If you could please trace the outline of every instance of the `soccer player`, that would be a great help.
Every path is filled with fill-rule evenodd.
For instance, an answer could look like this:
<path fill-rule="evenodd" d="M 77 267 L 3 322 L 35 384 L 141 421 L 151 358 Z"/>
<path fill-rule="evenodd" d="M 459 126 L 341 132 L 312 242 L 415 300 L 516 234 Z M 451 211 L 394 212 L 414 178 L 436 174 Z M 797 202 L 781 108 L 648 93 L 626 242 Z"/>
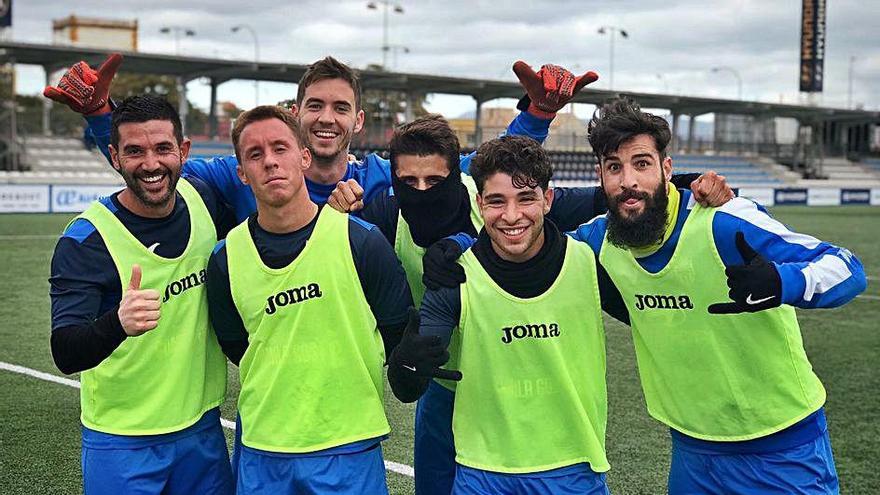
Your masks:
<path fill-rule="evenodd" d="M 716 209 L 695 204 L 691 195 L 668 185 L 673 163 L 665 151 L 671 136 L 666 120 L 641 111 L 635 103 L 621 98 L 601 108 L 589 124 L 589 140 L 599 161 L 598 170 L 609 207 L 608 215 L 579 228 L 575 236 L 589 243 L 619 290 L 629 310 L 640 376 L 649 414 L 670 427 L 673 446 L 669 493 L 751 494 L 838 493 L 838 484 L 823 407 L 827 394 L 806 357 L 794 308 L 829 308 L 843 305 L 865 289 L 866 281 L 861 263 L 851 252 L 786 228 L 756 203 L 739 197 Z"/>
<path fill-rule="evenodd" d="M 214 328 L 229 359 L 240 367 L 241 391 L 238 402 L 242 439 L 237 478 L 238 493 L 387 494 L 380 442 L 390 430 L 383 410 L 383 358 L 399 342 L 406 322 L 407 309 L 412 303 L 406 277 L 390 246 L 377 228 L 354 217 L 315 204 L 310 198 L 303 175 L 313 160 L 294 114 L 277 106 L 261 106 L 239 115 L 232 135 L 242 182 L 253 188 L 258 212 L 234 229 L 217 246 L 209 261 L 207 278 L 209 307 Z"/>
<path fill-rule="evenodd" d="M 348 153 L 352 136 L 362 130 L 365 114 L 361 107 L 361 90 L 359 77 L 350 67 L 329 56 L 310 65 L 298 84 L 296 114 L 313 154 L 313 164 L 305 173 L 306 184 L 312 201 L 320 205 L 325 204 L 337 185 L 358 184 L 363 190 L 363 203 L 367 203 L 391 185 L 389 162 L 375 154 L 368 154 L 362 162 L 349 162 Z M 85 116 L 89 127 L 88 132 L 106 156 L 109 136 L 110 88 L 112 78 L 122 61 L 121 54 L 112 54 L 97 71 L 80 61 L 63 75 L 57 86 L 45 88 L 44 95 L 66 105 Z M 203 180 L 232 208 L 238 221 L 242 221 L 256 211 L 255 198 L 250 188 L 239 179 L 235 155 L 208 159 L 190 159 L 185 164 L 183 171 Z M 535 105 L 531 105 L 513 120 L 507 130 L 507 134 L 528 135 L 542 142 L 546 138 L 551 120 Z M 552 81 L 566 82 L 565 92 L 572 93 L 574 77 L 564 69 L 552 73 Z M 587 73 L 580 79 L 584 85 L 597 79 L 594 73 Z M 551 85 L 551 96 L 557 95 L 563 88 Z"/>
<path fill-rule="evenodd" d="M 455 365 L 462 377 L 455 390 L 452 428 L 454 433 L 456 469 L 452 494 L 582 493 L 587 494 L 608 494 L 603 473 L 609 469 L 604 447 L 606 416 L 605 359 L 599 287 L 595 256 L 587 246 L 564 237 L 552 221 L 544 221 L 554 200 L 554 190 L 548 186 L 552 171 L 547 155 L 537 142 L 525 137 L 507 136 L 481 145 L 470 167 L 478 193 L 476 199 L 484 225 L 474 246 L 460 259 L 467 281 L 454 288 L 427 291 L 422 303 L 420 333 L 424 336 L 439 336 L 447 343 L 457 333 L 459 357 Z M 402 401 L 414 401 L 427 387 L 426 366 L 402 346 L 395 350 L 389 365 L 389 380 L 395 393 Z"/>
<path fill-rule="evenodd" d="M 172 106 L 162 97 L 146 95 L 128 98 L 113 112 L 110 149 L 113 165 L 126 181 L 125 189 L 95 203 L 68 225 L 56 246 L 51 265 L 50 292 L 52 315 L 51 351 L 57 367 L 66 374 L 81 372 L 82 465 L 85 494 L 233 494 L 232 476 L 218 408 L 225 398 L 226 364 L 215 335 L 210 329 L 204 283 L 208 259 L 229 215 L 209 187 L 195 178 L 179 176 L 191 144 L 182 136 L 180 119 Z"/>

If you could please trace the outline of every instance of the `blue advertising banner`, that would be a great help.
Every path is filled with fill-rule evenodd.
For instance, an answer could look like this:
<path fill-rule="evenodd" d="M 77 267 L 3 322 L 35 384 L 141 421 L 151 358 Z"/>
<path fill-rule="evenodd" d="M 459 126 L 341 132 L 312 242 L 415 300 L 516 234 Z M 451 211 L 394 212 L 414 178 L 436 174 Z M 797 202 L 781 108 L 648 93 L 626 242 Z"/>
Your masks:
<path fill-rule="evenodd" d="M 776 189 L 774 195 L 774 205 L 793 204 L 807 204 L 808 194 L 808 189 Z"/>
<path fill-rule="evenodd" d="M 840 204 L 871 204 L 871 189 L 841 189 Z"/>

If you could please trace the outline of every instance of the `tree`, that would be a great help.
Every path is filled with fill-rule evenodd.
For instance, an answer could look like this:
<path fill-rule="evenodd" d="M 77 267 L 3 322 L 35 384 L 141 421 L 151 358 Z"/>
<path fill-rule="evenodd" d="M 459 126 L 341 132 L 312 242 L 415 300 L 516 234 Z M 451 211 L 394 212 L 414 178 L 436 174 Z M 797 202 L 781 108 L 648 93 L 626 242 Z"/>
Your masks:
<path fill-rule="evenodd" d="M 111 89 L 111 95 L 117 102 L 127 97 L 142 94 L 156 94 L 165 96 L 172 105 L 177 109 L 180 96 L 177 85 L 177 79 L 173 76 L 153 74 L 138 74 L 119 72 L 114 79 Z M 207 134 L 208 115 L 203 111 L 188 101 L 189 110 L 185 124 L 188 134 Z"/>

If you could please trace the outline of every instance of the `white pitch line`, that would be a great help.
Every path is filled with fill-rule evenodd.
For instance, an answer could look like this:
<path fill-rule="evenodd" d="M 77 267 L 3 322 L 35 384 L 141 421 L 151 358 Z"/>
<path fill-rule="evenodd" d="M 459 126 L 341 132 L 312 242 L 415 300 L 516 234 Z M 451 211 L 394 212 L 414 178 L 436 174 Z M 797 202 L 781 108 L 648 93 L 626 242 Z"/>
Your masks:
<path fill-rule="evenodd" d="M 29 376 L 50 382 L 64 385 L 76 388 L 80 388 L 80 381 L 58 376 L 17 365 L 0 361 L 0 369 Z M 385 460 L 384 463 L 387 470 L 410 477 L 414 477 L 414 471 L 411 466 L 393 461 Z M 221 418 L 220 421 L 223 427 L 234 431 L 236 422 Z"/>
<path fill-rule="evenodd" d="M 880 296 L 870 295 L 858 295 L 860 296 L 856 296 L 856 298 L 872 300 L 880 300 Z"/>

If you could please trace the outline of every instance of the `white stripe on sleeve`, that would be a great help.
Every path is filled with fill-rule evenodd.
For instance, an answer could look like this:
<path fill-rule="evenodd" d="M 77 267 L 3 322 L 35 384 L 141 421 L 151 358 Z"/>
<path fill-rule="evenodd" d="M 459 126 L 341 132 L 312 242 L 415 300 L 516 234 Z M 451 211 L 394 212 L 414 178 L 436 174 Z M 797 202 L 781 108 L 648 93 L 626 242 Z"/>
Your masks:
<path fill-rule="evenodd" d="M 799 245 L 811 250 L 819 246 L 821 241 L 811 236 L 791 231 L 781 223 L 758 209 L 757 205 L 750 200 L 738 197 L 731 200 L 719 208 L 718 210 L 741 219 L 761 229 L 774 234 L 780 237 L 789 244 L 794 244 Z"/>
<path fill-rule="evenodd" d="M 829 291 L 852 276 L 850 269 L 842 259 L 834 255 L 829 254 L 822 256 L 819 260 L 810 263 L 801 270 L 805 278 L 805 287 L 803 299 L 810 302 L 815 294 L 821 294 Z"/>

